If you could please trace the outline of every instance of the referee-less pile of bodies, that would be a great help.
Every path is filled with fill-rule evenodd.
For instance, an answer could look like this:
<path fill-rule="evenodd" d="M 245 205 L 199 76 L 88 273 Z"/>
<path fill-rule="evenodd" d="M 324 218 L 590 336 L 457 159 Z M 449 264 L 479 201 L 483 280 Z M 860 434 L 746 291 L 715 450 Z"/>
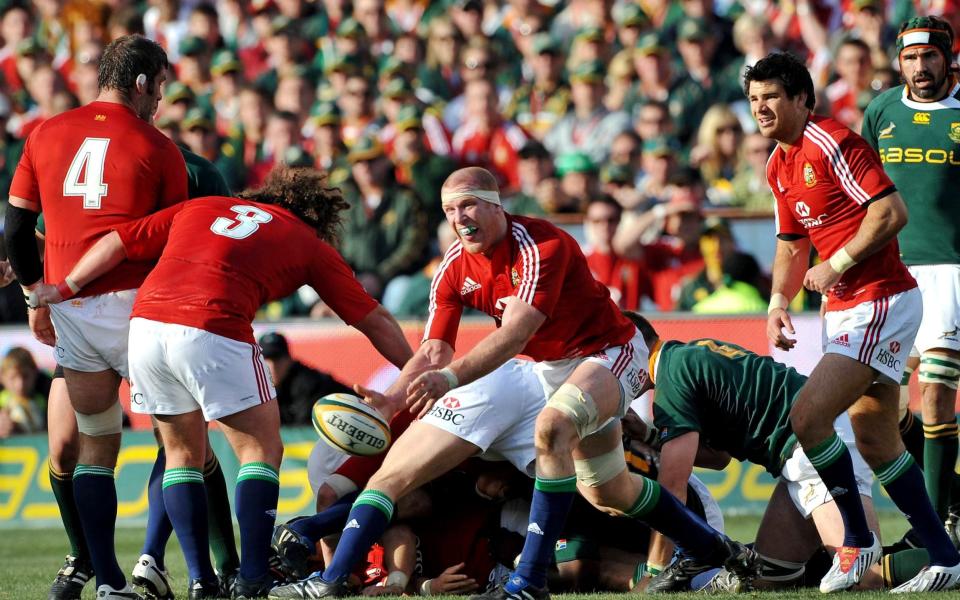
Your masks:
<path fill-rule="evenodd" d="M 895 119 L 930 108 L 914 125 L 937 123 L 955 107 L 957 88 L 949 72 L 952 32 L 941 19 L 919 18 L 904 23 L 896 44 L 907 87 L 877 100 L 865 119 L 887 133 L 859 136 L 832 119 L 812 115 L 814 86 L 807 68 L 789 53 L 771 53 L 746 71 L 744 89 L 761 135 L 779 143 L 766 171 L 777 205 L 777 248 L 766 334 L 783 351 L 796 345 L 788 304 L 802 287 L 828 296 L 823 322 L 824 357 L 809 377 L 721 340 L 662 341 L 646 318 L 619 310 L 572 238 L 547 221 L 504 212 L 496 175 L 479 166 L 455 170 L 439 188 L 443 215 L 456 236 L 433 277 L 424 342 L 413 352 L 393 317 L 370 296 L 332 245 L 346 204 L 313 168 L 279 167 L 260 188 L 234 196 L 190 196 L 183 155 L 150 124 L 168 60 L 159 45 L 137 36 L 119 38 L 104 51 L 98 101 L 49 120 L 32 132 L 12 183 L 5 230 L 8 256 L 31 307 L 31 328 L 39 339 L 55 345 L 67 382 L 60 399 L 73 405 L 80 450 L 75 469 L 54 472 L 76 548 L 50 591 L 54 597 L 75 597 L 94 573 L 100 598 L 138 598 L 113 553 L 116 492 L 112 479 L 122 420 L 115 399 L 120 376 L 129 378 L 139 411 L 154 415 L 164 449 L 154 474 L 149 536 L 131 581 L 155 597 L 171 595 L 161 552 L 173 524 L 188 564 L 190 598 L 317 598 L 350 595 L 360 560 L 381 541 L 384 592 L 475 593 L 478 600 L 547 599 L 551 589 L 639 586 L 649 592 L 681 591 L 696 586 L 738 590 L 815 580 L 823 593 L 892 582 L 894 592 L 942 590 L 960 586 L 960 557 L 945 529 L 956 450 L 956 421 L 928 423 L 927 479 L 902 443 L 897 423 L 897 389 L 915 345 L 930 396 L 956 387 L 956 350 L 942 334 L 944 313 L 925 311 L 923 297 L 949 293 L 929 263 L 898 251 L 897 235 L 910 239 L 906 214 L 936 214 L 937 202 L 899 188 L 900 173 L 883 165 L 877 152 Z M 396 439 L 381 463 L 348 462 L 318 485 L 319 514 L 274 528 L 282 450 L 277 403 L 250 326 L 258 306 L 307 283 L 335 313 L 365 334 L 381 354 L 402 372 L 385 392 L 355 389 L 394 421 Z M 721 466 L 732 458 L 759 463 L 781 479 L 768 511 L 754 548 L 731 540 L 720 531 L 715 506 L 690 473 L 695 463 Z M 208 498 L 218 498 L 217 467 L 203 434 L 208 420 L 218 420 L 241 463 L 234 502 L 241 535 L 238 562 L 221 519 L 207 519 Z M 466 513 L 481 520 L 459 563 L 446 563 L 464 541 L 418 523 L 416 518 L 463 519 L 440 510 L 448 498 L 523 499 Z M 874 474 L 911 524 L 920 548 L 882 547 L 869 496 Z M 456 360 L 453 348 L 463 308 L 481 310 L 500 327 Z M 647 548 L 614 549 L 599 533 L 622 525 L 654 529 Z M 655 388 L 653 428 L 628 415 L 629 402 Z M 308 573 L 317 542 L 340 530 L 339 540 L 315 573 Z M 459 466 L 478 453 L 513 466 L 500 472 Z M 39 210 L 46 219 L 45 260 L 41 266 L 34 234 Z M 219 571 L 210 562 L 208 525 L 218 523 Z M 659 473 L 636 471 L 659 455 Z M 948 182 L 945 164 L 924 167 Z M 825 260 L 809 268 L 811 245 Z M 416 533 L 425 552 L 417 573 Z"/>

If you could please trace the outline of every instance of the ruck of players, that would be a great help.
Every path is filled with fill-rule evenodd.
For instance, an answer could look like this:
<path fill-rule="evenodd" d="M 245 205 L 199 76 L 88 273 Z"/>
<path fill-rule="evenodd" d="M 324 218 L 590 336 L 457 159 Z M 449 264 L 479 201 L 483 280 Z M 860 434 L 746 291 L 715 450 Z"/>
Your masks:
<path fill-rule="evenodd" d="M 355 233 L 358 214 L 371 219 L 387 201 L 395 218 L 417 201 L 412 188 L 400 187 L 377 139 L 358 139 L 349 147 L 350 182 L 313 162 L 277 161 L 256 185 L 234 190 L 214 163 L 167 138 L 154 120 L 171 64 L 162 45 L 138 34 L 117 37 L 99 57 L 96 99 L 32 127 L 12 179 L 4 221 L 5 279 L 21 286 L 32 333 L 57 359 L 48 402 L 49 476 L 70 549 L 49 590 L 49 600 L 79 600 L 85 587 L 102 600 L 245 598 L 319 599 L 364 595 L 463 595 L 475 600 L 545 600 L 564 593 L 774 593 L 781 590 L 931 592 L 960 589 L 957 391 L 960 380 L 960 214 L 955 205 L 960 149 L 960 91 L 953 29 L 945 19 L 923 15 L 902 21 L 894 39 L 900 84 L 865 104 L 860 132 L 820 112 L 810 67 L 789 52 L 767 51 L 734 75 L 768 156 L 761 177 L 774 199 L 774 228 L 766 240 L 773 257 L 764 332 L 769 352 L 757 353 L 703 329 L 695 339 L 669 339 L 653 314 L 623 308 L 571 232 L 547 218 L 512 213 L 506 190 L 513 185 L 492 165 L 466 160 L 431 180 L 437 205 L 391 234 L 411 247 L 431 227 L 442 231 L 421 304 L 426 317 L 420 342 L 411 348 L 374 271 L 360 272 L 345 255 L 385 241 Z M 278 397 L 291 365 L 287 340 L 276 333 L 257 341 L 253 325 L 262 307 L 308 289 L 326 314 L 357 330 L 392 369 L 383 386 L 354 381 L 308 401 L 318 438 L 307 467 L 316 510 L 277 521 L 284 453 Z M 122 380 L 128 382 L 131 412 L 149 416 L 158 448 L 147 486 L 148 518 L 138 556 L 118 556 L 115 544 L 118 504 L 115 477 L 125 417 L 119 398 Z M 733 461 L 757 465 L 775 480 L 754 539 L 736 539 L 725 531 L 722 510 L 694 469 L 722 470 Z M 805 375 L 793 359 L 812 337 L 800 335 L 794 317 L 810 296 L 821 297 L 818 361 Z M 883 538 L 874 499 L 882 488 L 909 530 L 900 540 Z M 234 477 L 225 477 L 208 432 L 213 421 L 240 465 Z M 599 62 L 570 71 L 579 104 L 604 72 Z M 470 347 L 457 340 L 467 313 L 494 325 Z M 499 93 L 467 82 L 463 110 L 470 112 Z M 587 202 L 597 221 L 621 218 L 619 199 Z M 176 535 L 188 580 L 172 577 L 168 541 Z M 686 203 L 658 204 L 681 236 Z M 910 412 L 908 384 L 917 373 L 920 415 Z M 692 25 L 679 29 L 684 44 L 703 37 Z M 665 141 L 648 152 L 671 152 Z"/>

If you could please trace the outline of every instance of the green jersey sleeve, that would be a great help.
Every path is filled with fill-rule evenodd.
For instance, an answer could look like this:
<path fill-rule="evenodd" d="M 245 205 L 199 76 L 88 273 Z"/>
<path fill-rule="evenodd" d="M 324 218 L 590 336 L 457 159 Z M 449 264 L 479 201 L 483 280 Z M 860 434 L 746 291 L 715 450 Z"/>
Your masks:
<path fill-rule="evenodd" d="M 223 176 L 212 162 L 184 148 L 180 147 L 186 165 L 188 176 L 188 198 L 194 198 L 212 196 L 232 196 L 231 192 Z"/>

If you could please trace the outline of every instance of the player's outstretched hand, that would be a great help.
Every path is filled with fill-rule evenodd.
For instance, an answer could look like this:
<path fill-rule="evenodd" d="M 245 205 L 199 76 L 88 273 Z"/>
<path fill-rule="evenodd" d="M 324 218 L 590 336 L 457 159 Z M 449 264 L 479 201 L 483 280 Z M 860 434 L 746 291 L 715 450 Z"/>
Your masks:
<path fill-rule="evenodd" d="M 430 586 L 431 595 L 458 594 L 464 594 L 473 592 L 479 589 L 479 586 L 475 580 L 467 575 L 459 572 L 466 564 L 461 562 L 446 569 L 437 577 L 432 580 Z"/>
<path fill-rule="evenodd" d="M 354 384 L 353 388 L 356 393 L 362 397 L 364 402 L 372 406 L 389 419 L 396 411 L 389 399 L 383 394 L 365 387 L 359 384 Z"/>
<path fill-rule="evenodd" d="M 411 413 L 417 413 L 419 418 L 425 416 L 433 406 L 437 400 L 450 390 L 450 384 L 447 378 L 437 370 L 431 370 L 421 374 L 407 387 L 407 406 Z"/>
<path fill-rule="evenodd" d="M 775 347 L 785 351 L 791 350 L 796 344 L 796 340 L 788 338 L 784 335 L 784 328 L 791 335 L 796 334 L 789 315 L 784 309 L 774 309 L 768 314 L 767 329 L 767 337 L 773 343 Z"/>
<path fill-rule="evenodd" d="M 55 345 L 56 341 L 56 334 L 50 317 L 49 308 L 43 307 L 34 309 L 28 311 L 28 323 L 31 331 L 36 339 L 42 343 L 51 347 Z"/>
<path fill-rule="evenodd" d="M 803 282 L 804 287 L 811 291 L 826 294 L 838 283 L 843 274 L 837 272 L 828 261 L 824 261 L 810 268 L 806 273 Z"/>

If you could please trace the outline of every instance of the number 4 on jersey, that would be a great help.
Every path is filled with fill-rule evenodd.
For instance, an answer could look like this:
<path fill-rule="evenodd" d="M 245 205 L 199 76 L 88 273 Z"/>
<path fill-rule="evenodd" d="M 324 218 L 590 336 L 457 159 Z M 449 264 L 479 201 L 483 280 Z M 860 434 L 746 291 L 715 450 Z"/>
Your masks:
<path fill-rule="evenodd" d="M 108 194 L 108 186 L 103 180 L 105 160 L 110 138 L 85 138 L 79 149 L 72 160 L 64 181 L 63 192 L 63 197 L 78 196 L 83 197 L 83 209 L 101 209 L 101 199 Z"/>

